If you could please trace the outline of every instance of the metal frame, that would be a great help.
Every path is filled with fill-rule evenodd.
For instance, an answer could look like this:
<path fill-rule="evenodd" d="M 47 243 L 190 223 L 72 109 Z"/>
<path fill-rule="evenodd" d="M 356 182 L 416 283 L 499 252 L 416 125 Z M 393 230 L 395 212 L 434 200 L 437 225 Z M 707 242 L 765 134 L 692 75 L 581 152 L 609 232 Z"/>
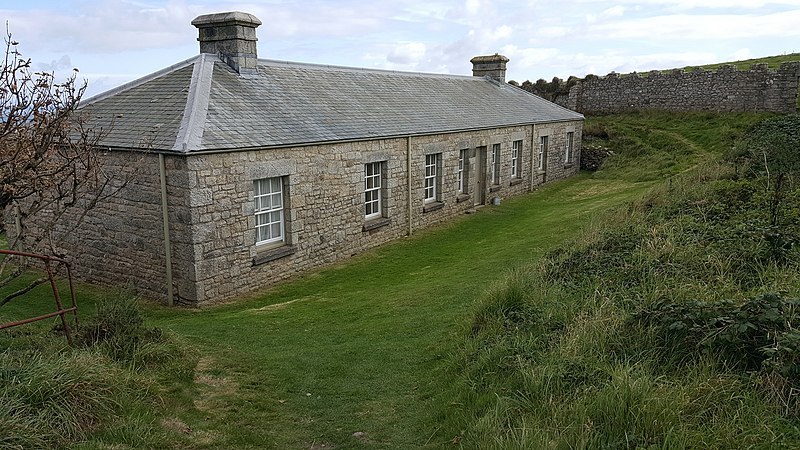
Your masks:
<path fill-rule="evenodd" d="M 66 261 L 58 257 L 35 254 L 31 253 L 0 249 L 0 254 L 18 256 L 38 259 L 44 262 L 45 267 L 58 311 L 31 318 L 10 322 L 0 324 L 0 330 L 54 317 L 60 316 L 66 338 L 69 344 L 72 345 L 72 338 L 66 317 L 67 313 L 72 313 L 74 317 L 75 328 L 77 329 L 78 325 L 77 307 L 74 287 L 71 274 L 70 264 Z M 64 265 L 66 268 L 69 285 L 71 301 L 71 307 L 65 309 L 56 285 L 55 278 L 51 262 L 56 262 Z M 8 299 L 23 295 L 31 290 L 34 286 L 12 293 Z"/>

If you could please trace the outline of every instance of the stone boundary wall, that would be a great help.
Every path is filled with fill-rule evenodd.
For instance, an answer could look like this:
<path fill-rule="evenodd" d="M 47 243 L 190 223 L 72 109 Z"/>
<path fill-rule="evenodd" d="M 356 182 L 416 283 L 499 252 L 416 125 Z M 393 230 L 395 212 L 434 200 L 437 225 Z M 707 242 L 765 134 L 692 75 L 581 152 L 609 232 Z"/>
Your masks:
<path fill-rule="evenodd" d="M 749 70 L 739 71 L 732 65 L 726 65 L 715 71 L 676 69 L 667 73 L 652 71 L 646 74 L 635 73 L 624 75 L 612 73 L 604 77 L 589 76 L 571 87 L 569 95 L 554 99 L 556 103 L 583 114 L 600 114 L 642 110 L 739 112 L 747 111 L 789 113 L 797 111 L 798 81 L 800 74 L 800 61 L 783 63 L 777 70 L 768 69 L 767 64 L 756 64 Z"/>

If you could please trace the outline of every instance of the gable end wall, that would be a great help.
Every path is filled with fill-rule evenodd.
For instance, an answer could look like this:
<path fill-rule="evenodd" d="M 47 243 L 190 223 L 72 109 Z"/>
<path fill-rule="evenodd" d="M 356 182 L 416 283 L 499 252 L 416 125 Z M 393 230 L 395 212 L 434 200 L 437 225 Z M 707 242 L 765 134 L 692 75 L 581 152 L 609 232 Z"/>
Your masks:
<path fill-rule="evenodd" d="M 104 173 L 114 176 L 107 192 L 119 191 L 115 195 L 102 199 L 75 227 L 77 209 L 56 223 L 52 236 L 58 252 L 63 253 L 71 264 L 73 274 L 82 280 L 121 289 L 129 289 L 149 298 L 167 299 L 164 241 L 158 155 L 151 153 L 117 151 L 99 155 Z M 173 292 L 179 302 L 196 296 L 193 283 L 187 283 L 187 264 L 195 260 L 188 232 L 191 218 L 188 197 L 189 192 L 185 159 L 181 157 L 166 157 L 166 166 L 173 273 Z M 6 214 L 7 232 L 12 240 L 15 234 L 13 211 Z"/>

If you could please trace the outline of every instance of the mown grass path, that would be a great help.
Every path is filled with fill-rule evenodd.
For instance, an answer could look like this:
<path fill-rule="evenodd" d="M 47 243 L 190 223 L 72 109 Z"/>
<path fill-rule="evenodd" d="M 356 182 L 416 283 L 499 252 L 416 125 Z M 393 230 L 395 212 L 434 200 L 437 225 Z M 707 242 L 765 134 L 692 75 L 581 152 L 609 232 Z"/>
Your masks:
<path fill-rule="evenodd" d="M 391 448 L 404 449 L 448 445 L 453 436 L 444 435 L 432 418 L 437 403 L 448 400 L 436 397 L 448 380 L 435 379 L 440 359 L 449 351 L 452 334 L 472 303 L 488 285 L 509 269 L 532 262 L 578 232 L 596 216 L 641 194 L 650 185 L 594 179 L 584 174 L 494 207 L 489 206 L 444 227 L 428 231 L 361 255 L 342 264 L 286 283 L 250 299 L 198 311 L 148 308 L 154 325 L 172 329 L 198 346 L 203 355 L 198 370 L 194 406 L 177 410 L 177 419 L 191 427 L 190 446 L 201 448 Z"/>

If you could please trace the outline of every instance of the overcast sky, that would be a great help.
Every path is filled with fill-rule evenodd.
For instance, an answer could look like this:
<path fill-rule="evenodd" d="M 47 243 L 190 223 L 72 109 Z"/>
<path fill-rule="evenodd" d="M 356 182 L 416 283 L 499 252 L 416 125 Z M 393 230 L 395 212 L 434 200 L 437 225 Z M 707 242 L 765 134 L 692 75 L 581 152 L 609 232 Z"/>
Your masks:
<path fill-rule="evenodd" d="M 662 69 L 800 52 L 800 0 L 514 0 L 313 0 L 293 1 L 271 0 L 187 0 L 0 0 L 0 18 L 7 24 L 23 55 L 33 60 L 36 69 L 66 74 L 75 66 L 89 83 L 89 94 L 95 94 L 194 56 L 198 52 L 197 31 L 190 23 L 197 15 L 227 11 L 251 12 L 264 23 L 257 29 L 259 58 L 436 73 L 471 75 L 471 56 L 499 53 L 509 57 L 507 80 L 521 81 L 585 75 Z"/>

